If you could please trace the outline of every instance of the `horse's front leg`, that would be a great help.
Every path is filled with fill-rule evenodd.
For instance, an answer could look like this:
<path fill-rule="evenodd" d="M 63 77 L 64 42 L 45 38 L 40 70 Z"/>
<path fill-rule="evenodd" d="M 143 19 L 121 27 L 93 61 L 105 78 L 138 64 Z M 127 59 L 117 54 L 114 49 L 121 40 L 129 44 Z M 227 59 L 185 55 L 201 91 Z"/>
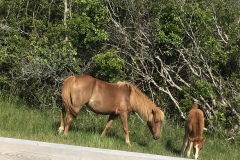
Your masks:
<path fill-rule="evenodd" d="M 127 121 L 127 113 L 123 113 L 125 114 L 121 114 L 120 117 L 122 122 L 123 128 L 125 135 L 125 140 L 128 145 L 131 146 L 129 138 L 129 133 Z"/>
<path fill-rule="evenodd" d="M 101 135 L 102 137 L 105 136 L 108 130 L 112 124 L 114 120 L 117 116 L 118 115 L 109 115 L 109 117 L 104 130 L 103 131 Z"/>

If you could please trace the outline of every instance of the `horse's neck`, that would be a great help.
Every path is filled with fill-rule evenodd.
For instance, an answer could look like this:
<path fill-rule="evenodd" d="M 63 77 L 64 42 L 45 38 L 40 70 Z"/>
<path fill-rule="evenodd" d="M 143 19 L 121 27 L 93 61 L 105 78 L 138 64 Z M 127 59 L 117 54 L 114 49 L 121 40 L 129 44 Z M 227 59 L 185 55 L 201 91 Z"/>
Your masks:
<path fill-rule="evenodd" d="M 151 118 L 152 118 L 150 113 L 152 112 L 153 105 L 151 101 L 150 101 L 146 95 L 145 95 L 139 90 L 135 87 L 131 85 L 130 84 L 131 92 L 130 99 L 130 103 L 132 107 L 133 110 L 138 113 L 140 117 L 147 121 L 151 120 Z"/>

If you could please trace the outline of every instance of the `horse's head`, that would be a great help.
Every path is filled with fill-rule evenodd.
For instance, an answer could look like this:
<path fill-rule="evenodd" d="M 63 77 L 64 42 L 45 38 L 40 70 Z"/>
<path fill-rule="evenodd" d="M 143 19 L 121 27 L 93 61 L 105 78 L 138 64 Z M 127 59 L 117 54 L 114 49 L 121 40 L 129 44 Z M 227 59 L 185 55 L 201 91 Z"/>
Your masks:
<path fill-rule="evenodd" d="M 160 138 L 161 130 L 161 125 L 163 121 L 164 117 L 164 114 L 158 107 L 151 110 L 153 111 L 149 114 L 152 114 L 151 118 L 152 117 L 150 120 L 148 120 L 147 124 L 152 134 L 154 139 L 156 140 Z"/>
<path fill-rule="evenodd" d="M 199 155 L 202 148 L 203 143 L 205 140 L 205 138 L 198 137 L 192 138 L 189 137 L 189 139 L 193 144 L 193 148 L 195 160 L 197 160 Z"/>

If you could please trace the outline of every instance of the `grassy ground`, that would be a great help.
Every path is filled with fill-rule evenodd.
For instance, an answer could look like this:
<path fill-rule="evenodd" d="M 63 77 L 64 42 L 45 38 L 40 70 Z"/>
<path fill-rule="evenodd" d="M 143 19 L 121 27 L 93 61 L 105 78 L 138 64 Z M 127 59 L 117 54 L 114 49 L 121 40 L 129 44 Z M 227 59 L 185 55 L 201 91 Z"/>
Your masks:
<path fill-rule="evenodd" d="M 101 132 L 108 117 L 97 115 L 83 108 L 78 116 L 71 125 L 68 137 L 62 135 L 58 135 L 57 130 L 59 126 L 59 109 L 53 110 L 54 109 L 42 110 L 30 108 L 17 100 L 18 99 L 8 99 L 0 97 L 0 136 L 25 139 L 67 144 L 113 149 L 155 154 L 173 156 L 179 156 L 179 151 L 181 147 L 184 131 L 182 127 L 183 124 L 177 124 L 167 120 L 166 121 L 162 129 L 162 135 L 160 139 L 156 141 L 152 139 L 152 137 L 145 123 L 141 122 L 139 118 L 135 115 L 131 115 L 128 122 L 130 131 L 130 135 L 131 147 L 125 144 L 125 139 L 120 120 L 118 119 L 113 123 L 112 127 L 107 134 L 106 137 L 100 137 Z M 235 160 L 239 159 L 240 140 L 239 136 L 231 140 L 225 140 L 228 136 L 220 138 L 205 131 L 204 136 L 207 138 L 200 155 L 200 159 L 209 160 L 224 160 L 228 159 Z"/>

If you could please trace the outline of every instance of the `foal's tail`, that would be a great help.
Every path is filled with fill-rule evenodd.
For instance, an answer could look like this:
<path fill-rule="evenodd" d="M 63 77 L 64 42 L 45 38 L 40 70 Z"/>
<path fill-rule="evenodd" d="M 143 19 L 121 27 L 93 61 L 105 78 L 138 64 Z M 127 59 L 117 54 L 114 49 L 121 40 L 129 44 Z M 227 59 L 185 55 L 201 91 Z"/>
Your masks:
<path fill-rule="evenodd" d="M 75 76 L 69 76 L 64 82 L 62 88 L 62 95 L 61 93 L 62 98 L 65 108 L 65 110 L 69 113 L 75 118 L 76 118 L 77 114 L 73 109 L 72 106 L 71 91 L 71 87 L 74 83 L 76 78 Z"/>

